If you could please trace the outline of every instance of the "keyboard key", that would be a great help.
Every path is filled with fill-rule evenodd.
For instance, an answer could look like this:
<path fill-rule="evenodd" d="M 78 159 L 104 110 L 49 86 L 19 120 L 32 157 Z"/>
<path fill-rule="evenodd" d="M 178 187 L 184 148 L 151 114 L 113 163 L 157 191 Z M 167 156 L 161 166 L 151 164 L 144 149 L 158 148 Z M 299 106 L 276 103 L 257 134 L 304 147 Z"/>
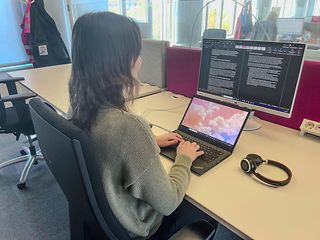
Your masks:
<path fill-rule="evenodd" d="M 200 147 L 200 149 L 204 151 L 204 155 L 200 158 L 209 163 L 210 162 L 221 156 L 224 153 L 214 148 L 196 140 L 191 137 L 187 136 L 183 134 L 181 134 L 183 138 L 185 141 L 196 142 Z"/>

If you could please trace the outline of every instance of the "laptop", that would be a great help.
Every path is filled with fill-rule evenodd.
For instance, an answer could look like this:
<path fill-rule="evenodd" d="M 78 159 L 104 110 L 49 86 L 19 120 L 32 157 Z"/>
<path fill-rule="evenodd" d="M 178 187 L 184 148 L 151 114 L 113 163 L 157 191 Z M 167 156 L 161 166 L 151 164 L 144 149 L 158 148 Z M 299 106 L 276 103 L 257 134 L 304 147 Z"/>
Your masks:
<path fill-rule="evenodd" d="M 200 147 L 205 153 L 194 161 L 191 167 L 191 170 L 198 175 L 202 175 L 232 154 L 240 135 L 249 115 L 250 110 L 242 107 L 197 95 L 193 97 L 179 125 L 178 129 L 174 131 L 182 136 L 184 140 L 198 143 Z M 162 148 L 160 153 L 172 160 L 175 160 L 177 146 L 169 146 L 171 147 Z"/>

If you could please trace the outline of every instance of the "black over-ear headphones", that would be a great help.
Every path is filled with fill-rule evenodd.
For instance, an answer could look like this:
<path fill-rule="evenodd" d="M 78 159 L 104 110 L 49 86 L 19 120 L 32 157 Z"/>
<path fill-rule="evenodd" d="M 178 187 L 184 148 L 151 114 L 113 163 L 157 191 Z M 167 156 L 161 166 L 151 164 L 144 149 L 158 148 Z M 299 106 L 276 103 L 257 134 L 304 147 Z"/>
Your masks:
<path fill-rule="evenodd" d="M 263 160 L 259 155 L 255 154 L 248 154 L 245 158 L 241 160 L 240 165 L 243 171 L 249 174 L 252 173 L 260 180 L 263 182 L 276 187 L 283 186 L 287 185 L 290 181 L 292 177 L 292 173 L 289 168 L 281 163 L 271 160 Z M 272 165 L 281 169 L 288 175 L 287 179 L 280 181 L 270 179 L 263 176 L 257 172 L 256 171 L 257 167 L 263 163 Z"/>

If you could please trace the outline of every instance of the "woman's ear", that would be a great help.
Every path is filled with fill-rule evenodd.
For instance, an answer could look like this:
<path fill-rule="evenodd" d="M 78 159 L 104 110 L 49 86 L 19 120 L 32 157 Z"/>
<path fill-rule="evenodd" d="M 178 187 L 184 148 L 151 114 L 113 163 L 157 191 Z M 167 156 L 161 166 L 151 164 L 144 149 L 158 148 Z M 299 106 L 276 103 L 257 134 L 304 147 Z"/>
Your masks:
<path fill-rule="evenodd" d="M 132 76 L 136 79 L 138 79 L 138 74 L 141 68 L 142 63 L 143 61 L 141 57 L 139 56 L 134 63 L 133 62 L 131 73 L 132 71 Z"/>

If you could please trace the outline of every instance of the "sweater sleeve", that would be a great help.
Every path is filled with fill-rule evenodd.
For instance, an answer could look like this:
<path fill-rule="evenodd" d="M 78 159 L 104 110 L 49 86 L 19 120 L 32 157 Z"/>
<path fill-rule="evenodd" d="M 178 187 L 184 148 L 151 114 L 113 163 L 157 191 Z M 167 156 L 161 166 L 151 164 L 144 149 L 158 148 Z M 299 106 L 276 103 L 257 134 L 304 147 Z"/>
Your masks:
<path fill-rule="evenodd" d="M 159 148 L 151 131 L 146 122 L 135 116 L 133 123 L 134 130 L 130 129 L 136 139 L 134 143 L 135 154 L 131 154 L 129 155 L 137 157 L 129 161 L 134 165 L 127 169 L 136 173 L 134 174 L 128 174 L 132 176 L 130 182 L 127 186 L 128 191 L 135 197 L 144 201 L 155 209 L 155 210 L 164 215 L 169 215 L 176 209 L 183 199 L 190 181 L 191 174 L 190 169 L 192 161 L 186 156 L 182 155 L 178 155 L 168 174 L 165 170 L 159 158 Z M 129 139 L 132 134 L 129 134 Z"/>

